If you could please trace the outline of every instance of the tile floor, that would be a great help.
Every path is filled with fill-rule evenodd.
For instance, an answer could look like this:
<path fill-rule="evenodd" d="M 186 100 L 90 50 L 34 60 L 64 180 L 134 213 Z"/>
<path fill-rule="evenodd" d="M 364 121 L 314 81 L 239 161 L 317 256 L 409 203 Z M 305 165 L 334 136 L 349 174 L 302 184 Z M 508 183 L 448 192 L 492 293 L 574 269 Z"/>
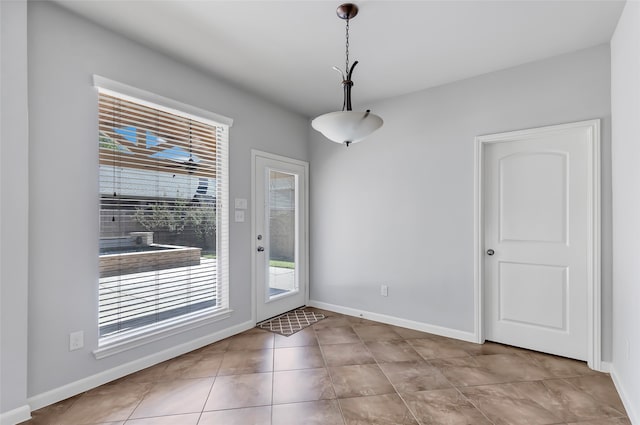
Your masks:
<path fill-rule="evenodd" d="M 486 424 L 505 425 L 567 424 L 578 425 L 630 425 L 620 400 L 608 375 L 589 370 L 584 363 L 492 343 L 477 345 L 323 311 L 327 318 L 292 336 L 285 337 L 257 329 L 251 330 L 133 374 L 33 413 L 33 418 L 24 425 L 76 425 L 85 424 L 136 425 L 384 425 Z"/>

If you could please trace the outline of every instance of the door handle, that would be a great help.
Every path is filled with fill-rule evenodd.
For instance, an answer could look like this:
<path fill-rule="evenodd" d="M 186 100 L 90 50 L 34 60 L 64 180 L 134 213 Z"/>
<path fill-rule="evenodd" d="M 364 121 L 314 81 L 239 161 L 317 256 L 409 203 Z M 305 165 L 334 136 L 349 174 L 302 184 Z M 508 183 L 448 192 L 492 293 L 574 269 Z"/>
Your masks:
<path fill-rule="evenodd" d="M 486 255 L 493 256 L 495 253 L 496 252 L 492 249 L 488 249 L 486 253 L 488 254 Z"/>
<path fill-rule="evenodd" d="M 265 250 L 264 247 L 260 246 L 258 246 L 257 249 L 258 252 L 263 252 Z"/>

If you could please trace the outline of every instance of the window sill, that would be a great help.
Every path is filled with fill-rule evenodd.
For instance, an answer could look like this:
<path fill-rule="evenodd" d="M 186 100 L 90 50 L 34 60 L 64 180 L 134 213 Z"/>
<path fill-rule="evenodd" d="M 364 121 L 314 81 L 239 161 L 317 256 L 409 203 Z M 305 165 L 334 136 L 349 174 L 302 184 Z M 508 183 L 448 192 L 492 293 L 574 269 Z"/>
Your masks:
<path fill-rule="evenodd" d="M 161 325 L 156 325 L 135 330 L 122 335 L 104 338 L 99 344 L 99 348 L 93 351 L 94 357 L 99 360 L 141 346 L 157 341 L 161 339 L 229 318 L 233 311 L 229 309 L 212 312 L 201 312 L 186 316 L 173 320 Z"/>

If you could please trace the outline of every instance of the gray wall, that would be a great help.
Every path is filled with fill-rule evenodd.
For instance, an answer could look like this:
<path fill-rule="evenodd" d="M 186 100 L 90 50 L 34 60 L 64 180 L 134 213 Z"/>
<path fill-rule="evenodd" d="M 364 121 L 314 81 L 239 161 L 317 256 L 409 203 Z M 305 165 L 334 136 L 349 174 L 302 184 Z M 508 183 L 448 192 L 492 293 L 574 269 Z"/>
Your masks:
<path fill-rule="evenodd" d="M 98 205 L 98 154 L 95 139 L 97 132 L 97 96 L 90 76 L 96 74 L 235 119 L 230 135 L 230 198 L 250 198 L 250 150 L 254 148 L 303 160 L 307 159 L 307 120 L 299 116 L 112 33 L 47 2 L 29 2 L 28 12 L 30 109 L 29 186 L 21 181 L 13 182 L 29 195 L 30 206 L 29 223 L 29 395 L 33 396 L 131 361 L 247 321 L 251 320 L 250 221 L 230 224 L 230 300 L 233 313 L 229 319 L 155 342 L 102 360 L 96 360 L 90 352 L 97 347 Z M 68 334 L 78 330 L 85 331 L 85 349 L 68 352 Z"/>
<path fill-rule="evenodd" d="M 613 243 L 614 255 L 613 262 L 614 304 L 613 319 L 614 328 L 613 341 L 613 360 L 612 375 L 623 398 L 627 412 L 633 423 L 640 424 L 640 332 L 638 326 L 640 322 L 640 310 L 638 306 L 640 299 L 640 170 L 639 166 L 640 150 L 639 136 L 640 132 L 640 2 L 627 2 L 611 42 L 612 126 L 613 202 Z"/>
<path fill-rule="evenodd" d="M 0 6 L 0 41 L 1 63 L 0 76 L 1 102 L 0 189 L 2 195 L 0 209 L 0 368 L 1 375 L 0 392 L 0 414 L 27 407 L 27 349 L 28 245 L 28 162 L 27 77 L 27 5 L 26 1 L 7 2 L 1 1 Z"/>
<path fill-rule="evenodd" d="M 611 360 L 611 224 L 609 48 L 603 46 L 479 77 L 366 106 L 383 116 L 386 126 L 370 139 L 347 149 L 329 142 L 309 129 L 307 120 L 110 32 L 47 2 L 28 2 L 29 112 L 27 116 L 25 3 L 0 2 L 2 30 L 2 199 L 1 304 L 2 312 L 0 413 L 25 405 L 24 399 L 251 319 L 250 254 L 250 223 L 231 223 L 231 305 L 235 312 L 230 319 L 98 361 L 90 354 L 97 344 L 98 209 L 97 116 L 96 96 L 90 80 L 94 73 L 236 119 L 231 132 L 230 198 L 250 198 L 250 149 L 254 148 L 304 160 L 311 159 L 311 299 L 465 331 L 473 331 L 473 137 L 478 135 L 593 118 L 603 118 L 603 358 Z M 625 160 L 638 158 L 631 136 L 637 135 L 637 106 L 629 106 L 631 86 L 638 90 L 637 73 L 627 74 L 626 54 L 637 67 L 638 7 L 624 13 L 627 24 L 614 41 L 614 88 L 619 87 L 614 107 L 626 112 L 617 151 L 617 251 L 629 254 L 617 257 L 614 368 L 637 406 L 639 370 L 624 354 L 628 338 L 633 358 L 640 352 L 634 301 L 640 298 L 636 285 L 640 272 L 632 257 L 637 251 L 637 165 Z M 85 350 L 68 352 L 68 333 L 85 330 Z M 389 298 L 378 296 L 381 282 L 389 285 Z"/>
<path fill-rule="evenodd" d="M 311 299 L 318 301 L 468 332 L 474 329 L 473 221 L 474 201 L 474 136 L 595 118 L 602 118 L 603 264 L 603 358 L 610 361 L 611 330 L 610 87 L 609 47 L 605 45 L 489 74 L 361 107 L 370 108 L 386 120 L 383 128 L 366 141 L 347 148 L 327 141 L 311 130 L 311 220 Z M 380 297 L 380 284 L 389 285 L 388 297 Z"/>

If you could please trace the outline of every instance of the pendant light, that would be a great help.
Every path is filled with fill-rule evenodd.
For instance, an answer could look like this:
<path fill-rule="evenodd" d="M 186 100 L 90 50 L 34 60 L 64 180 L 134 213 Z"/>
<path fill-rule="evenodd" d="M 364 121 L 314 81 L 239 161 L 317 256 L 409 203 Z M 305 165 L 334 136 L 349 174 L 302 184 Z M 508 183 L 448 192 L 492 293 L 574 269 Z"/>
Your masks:
<path fill-rule="evenodd" d="M 351 94 L 351 89 L 354 84 L 351 78 L 354 69 L 359 61 L 355 61 L 349 69 L 349 21 L 357 15 L 358 7 L 350 2 L 339 6 L 336 11 L 338 17 L 346 21 L 346 52 L 345 71 L 340 70 L 337 66 L 332 68 L 341 74 L 344 97 L 342 111 L 332 112 L 316 117 L 311 123 L 312 127 L 330 140 L 348 146 L 364 139 L 382 126 L 383 122 L 382 118 L 372 113 L 368 109 L 366 112 L 352 111 Z"/>

